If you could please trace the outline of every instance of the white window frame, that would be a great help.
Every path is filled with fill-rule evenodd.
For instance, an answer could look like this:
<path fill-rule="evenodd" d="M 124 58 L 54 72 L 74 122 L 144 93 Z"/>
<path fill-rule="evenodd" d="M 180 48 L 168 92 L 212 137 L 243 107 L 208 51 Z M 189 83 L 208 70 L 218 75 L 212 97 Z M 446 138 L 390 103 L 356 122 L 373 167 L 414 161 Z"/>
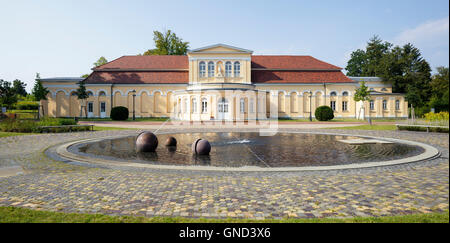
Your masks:
<path fill-rule="evenodd" d="M 382 103 L 383 110 L 387 110 L 387 100 L 383 100 Z"/>
<path fill-rule="evenodd" d="M 225 64 L 225 77 L 231 77 L 232 73 L 232 63 L 229 61 L 228 60 Z"/>
<path fill-rule="evenodd" d="M 400 100 L 396 100 L 395 102 L 395 106 L 396 110 L 400 110 Z"/>
<path fill-rule="evenodd" d="M 330 106 L 333 111 L 336 111 L 336 101 L 330 101 Z"/>
<path fill-rule="evenodd" d="M 346 101 L 342 101 L 342 109 L 343 111 L 347 111 L 348 107 L 348 102 Z"/>
<path fill-rule="evenodd" d="M 375 103 L 374 100 L 370 100 L 369 103 L 369 108 L 372 112 L 373 111 L 375 107 Z"/>
<path fill-rule="evenodd" d="M 240 100 L 240 113 L 245 113 L 245 100 L 246 99 L 242 98 Z"/>
<path fill-rule="evenodd" d="M 208 111 L 208 103 L 206 98 L 203 98 L 202 101 L 202 113 L 207 113 Z"/>
<path fill-rule="evenodd" d="M 233 65 L 234 65 L 234 77 L 240 77 L 240 66 L 241 66 L 239 61 L 235 61 Z"/>
<path fill-rule="evenodd" d="M 214 77 L 215 69 L 215 63 L 211 61 L 209 62 L 208 63 L 208 77 Z"/>
<path fill-rule="evenodd" d="M 254 113 L 254 107 L 253 109 L 254 103 L 254 99 L 252 98 L 250 98 L 250 103 L 249 101 L 250 105 L 249 103 L 250 109 L 250 113 Z"/>
<path fill-rule="evenodd" d="M 206 76 L 206 63 L 203 61 L 202 60 L 199 64 L 199 76 L 203 78 L 204 77 Z"/>
<path fill-rule="evenodd" d="M 197 113 L 197 102 L 196 98 L 192 98 L 192 113 Z"/>

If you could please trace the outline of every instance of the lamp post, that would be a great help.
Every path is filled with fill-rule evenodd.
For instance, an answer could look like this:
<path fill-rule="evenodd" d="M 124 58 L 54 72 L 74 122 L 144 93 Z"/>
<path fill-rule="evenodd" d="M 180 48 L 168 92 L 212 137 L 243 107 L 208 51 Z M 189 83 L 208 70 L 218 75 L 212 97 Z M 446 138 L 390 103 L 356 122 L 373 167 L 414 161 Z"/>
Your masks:
<path fill-rule="evenodd" d="M 134 122 L 135 118 L 135 104 L 136 90 L 133 89 L 131 92 L 132 92 L 133 100 L 133 118 L 132 118 Z"/>
<path fill-rule="evenodd" d="M 312 91 L 309 91 L 310 99 L 310 121 L 312 121 Z"/>

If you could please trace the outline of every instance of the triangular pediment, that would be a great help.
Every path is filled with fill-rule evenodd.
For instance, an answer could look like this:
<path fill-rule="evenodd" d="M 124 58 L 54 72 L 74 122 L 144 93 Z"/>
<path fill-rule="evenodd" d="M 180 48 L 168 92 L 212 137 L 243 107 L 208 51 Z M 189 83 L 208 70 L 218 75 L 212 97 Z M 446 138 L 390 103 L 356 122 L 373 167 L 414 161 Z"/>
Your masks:
<path fill-rule="evenodd" d="M 253 53 L 253 51 L 228 45 L 222 44 L 214 44 L 216 45 L 212 45 L 200 48 L 195 49 L 188 52 L 189 53 L 235 53 Z"/>

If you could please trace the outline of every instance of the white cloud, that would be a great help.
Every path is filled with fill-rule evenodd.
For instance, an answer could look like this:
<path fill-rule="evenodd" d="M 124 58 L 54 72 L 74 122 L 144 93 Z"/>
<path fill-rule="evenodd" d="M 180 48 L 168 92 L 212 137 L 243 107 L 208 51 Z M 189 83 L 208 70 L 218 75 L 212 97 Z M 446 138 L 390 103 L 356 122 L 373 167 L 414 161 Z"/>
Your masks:
<path fill-rule="evenodd" d="M 428 21 L 414 28 L 403 31 L 398 36 L 394 38 L 394 44 L 401 45 L 405 44 L 410 43 L 417 45 L 424 45 L 428 46 L 433 47 L 444 45 L 448 45 L 449 41 L 449 16 L 438 20 Z"/>

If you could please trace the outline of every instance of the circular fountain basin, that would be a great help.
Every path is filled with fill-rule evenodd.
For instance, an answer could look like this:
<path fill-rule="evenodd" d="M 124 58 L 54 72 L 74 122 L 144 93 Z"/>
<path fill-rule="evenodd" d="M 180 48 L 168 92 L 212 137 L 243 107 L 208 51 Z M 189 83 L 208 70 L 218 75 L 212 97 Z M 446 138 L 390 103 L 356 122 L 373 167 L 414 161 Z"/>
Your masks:
<path fill-rule="evenodd" d="M 61 146 L 57 150 L 60 155 L 71 160 L 120 166 L 128 166 L 171 169 L 215 170 L 236 171 L 293 171 L 347 169 L 389 165 L 413 162 L 430 158 L 439 154 L 438 150 L 428 145 L 416 142 L 402 140 L 340 134 L 306 133 L 298 132 L 285 132 L 279 133 L 274 136 L 262 136 L 258 133 L 250 132 L 213 132 L 209 133 L 179 133 L 157 134 L 159 140 L 163 141 L 172 135 L 178 141 L 176 149 L 160 145 L 155 152 L 136 152 L 135 143 L 136 136 L 111 137 L 74 142 Z M 198 138 L 206 139 L 210 142 L 212 147 L 210 155 L 206 156 L 192 155 L 191 144 Z"/>

